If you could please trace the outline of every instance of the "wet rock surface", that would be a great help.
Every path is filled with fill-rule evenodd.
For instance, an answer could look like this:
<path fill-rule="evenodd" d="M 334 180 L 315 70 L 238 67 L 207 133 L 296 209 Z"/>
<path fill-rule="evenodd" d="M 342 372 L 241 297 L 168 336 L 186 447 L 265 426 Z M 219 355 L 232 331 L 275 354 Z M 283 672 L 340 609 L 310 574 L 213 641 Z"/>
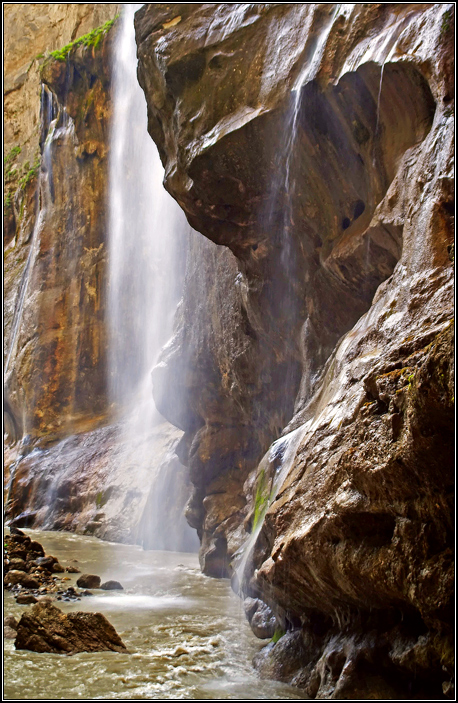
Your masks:
<path fill-rule="evenodd" d="M 51 600 L 80 600 L 80 593 L 71 586 L 65 589 L 65 581 L 68 581 L 68 577 L 60 577 L 54 574 L 59 573 L 64 573 L 65 569 L 59 563 L 57 558 L 51 555 L 45 556 L 43 546 L 18 529 L 13 527 L 10 533 L 4 536 L 4 587 L 13 592 L 17 603 L 24 605 L 41 601 L 45 598 Z M 18 561 L 21 561 L 22 570 L 17 569 Z M 16 558 L 18 553 L 22 554 L 23 559 Z"/>
<path fill-rule="evenodd" d="M 37 603 L 27 612 L 23 614 L 18 624 L 17 633 L 15 644 L 16 649 L 27 649 L 33 651 L 40 652 L 74 654 L 80 652 L 112 651 L 118 652 L 127 650 L 113 627 L 101 613 L 90 613 L 78 612 L 65 614 L 50 603 Z"/>
<path fill-rule="evenodd" d="M 123 590 L 123 587 L 118 581 L 114 580 L 108 580 L 100 585 L 100 589 L 103 590 Z"/>
<path fill-rule="evenodd" d="M 285 635 L 263 652 L 257 663 L 265 675 L 296 683 L 314 697 L 443 697 L 451 688 L 453 654 L 450 625 L 452 616 L 453 374 L 453 5 L 202 5 L 148 4 L 136 14 L 139 78 L 148 102 L 149 128 L 166 169 L 165 185 L 185 211 L 192 226 L 222 248 L 193 242 L 183 304 L 177 318 L 175 336 L 153 373 L 155 401 L 165 417 L 185 431 L 179 457 L 188 464 L 194 488 L 186 515 L 201 537 L 201 566 L 210 575 L 231 575 L 240 561 L 241 547 L 252 531 L 258 535 L 241 584 L 245 595 L 269 605 Z M 184 397 L 184 408 L 173 401 Z"/>
<path fill-rule="evenodd" d="M 259 599 L 247 598 L 244 601 L 244 610 L 248 621 L 255 635 L 261 639 L 269 639 L 273 637 L 278 628 L 278 625 L 274 614 L 270 608 Z"/>
<path fill-rule="evenodd" d="M 91 574 L 84 574 L 78 578 L 76 584 L 81 588 L 87 589 L 90 588 L 100 588 L 101 580 L 99 576 Z"/>
<path fill-rule="evenodd" d="M 8 466 L 12 472 L 5 509 L 9 524 L 28 527 L 64 530 L 91 535 L 112 541 L 140 544 L 149 549 L 178 549 L 182 551 L 196 551 L 196 539 L 189 529 L 183 514 L 190 490 L 187 471 L 173 452 L 183 434 L 166 421 L 160 421 L 136 448 L 140 457 L 151 457 L 140 468 L 135 455 L 125 454 L 123 427 L 116 424 L 68 437 L 49 447 L 37 447 L 27 455 L 22 441 L 16 444 Z M 154 487 L 157 480 L 167 487 L 168 502 L 158 508 Z"/>

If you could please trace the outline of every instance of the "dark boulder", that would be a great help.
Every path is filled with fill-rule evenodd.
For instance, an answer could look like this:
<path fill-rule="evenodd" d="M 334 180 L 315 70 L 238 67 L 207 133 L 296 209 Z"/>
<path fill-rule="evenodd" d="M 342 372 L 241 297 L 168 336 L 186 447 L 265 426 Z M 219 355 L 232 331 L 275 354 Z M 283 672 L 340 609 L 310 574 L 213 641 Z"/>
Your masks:
<path fill-rule="evenodd" d="M 105 582 L 99 587 L 103 590 L 123 590 L 123 586 L 117 581 L 113 580 L 110 580 Z"/>

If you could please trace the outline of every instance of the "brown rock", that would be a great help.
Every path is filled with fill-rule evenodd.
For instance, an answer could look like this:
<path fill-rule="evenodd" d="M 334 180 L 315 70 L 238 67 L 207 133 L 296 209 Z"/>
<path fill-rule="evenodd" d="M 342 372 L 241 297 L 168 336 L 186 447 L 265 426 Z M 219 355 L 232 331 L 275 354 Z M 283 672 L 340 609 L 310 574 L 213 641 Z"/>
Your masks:
<path fill-rule="evenodd" d="M 13 616 L 11 615 L 7 615 L 9 616 L 4 617 L 4 626 L 6 626 L 12 628 L 13 630 L 17 630 L 18 623 L 17 619 Z"/>
<path fill-rule="evenodd" d="M 16 649 L 27 649 L 38 652 L 48 652 L 72 654 L 79 652 L 114 651 L 121 652 L 126 650 L 125 646 L 113 627 L 101 613 L 86 613 L 80 612 L 65 614 L 50 603 L 36 603 L 28 612 L 23 614 L 19 622 L 15 645 Z"/>
<path fill-rule="evenodd" d="M 36 541 L 31 541 L 30 545 L 29 546 L 29 550 L 34 553 L 39 554 L 44 556 L 45 553 L 43 548 L 41 544 Z"/>
<path fill-rule="evenodd" d="M 9 570 L 14 570 L 25 571 L 27 567 L 26 561 L 20 558 L 16 557 L 10 559 L 9 564 Z"/>
<path fill-rule="evenodd" d="M 65 568 L 57 561 L 53 563 L 52 568 L 52 572 L 57 573 L 61 573 L 65 572 Z"/>
<path fill-rule="evenodd" d="M 39 557 L 32 563 L 40 569 L 43 569 L 50 572 L 54 571 L 54 564 L 57 563 L 57 558 L 53 556 L 42 556 L 44 557 Z"/>
<path fill-rule="evenodd" d="M 20 593 L 16 598 L 16 603 L 23 605 L 26 604 L 32 604 L 37 603 L 39 599 L 32 594 L 24 593 Z"/>
<path fill-rule="evenodd" d="M 99 576 L 95 575 L 87 574 L 82 574 L 77 580 L 77 586 L 84 589 L 93 588 L 100 588 L 101 580 Z"/>
<path fill-rule="evenodd" d="M 11 586 L 19 584 L 27 587 L 34 588 L 38 588 L 39 586 L 38 582 L 26 572 L 19 570 L 15 570 L 13 569 L 8 572 L 5 577 L 4 580 L 5 585 L 9 585 Z"/>
<path fill-rule="evenodd" d="M 65 571 L 66 570 L 69 573 L 80 573 L 80 571 L 77 567 L 73 566 L 69 565 L 71 566 L 66 567 Z"/>

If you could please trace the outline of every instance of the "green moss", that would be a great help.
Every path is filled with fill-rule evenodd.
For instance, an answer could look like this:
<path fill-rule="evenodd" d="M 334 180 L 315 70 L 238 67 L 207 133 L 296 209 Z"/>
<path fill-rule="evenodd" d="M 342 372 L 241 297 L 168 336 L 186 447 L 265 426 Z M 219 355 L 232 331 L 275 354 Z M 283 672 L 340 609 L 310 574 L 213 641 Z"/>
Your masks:
<path fill-rule="evenodd" d="M 441 35 L 444 34 L 450 30 L 451 24 L 452 11 L 450 9 L 446 11 L 442 17 L 441 34 Z"/>
<path fill-rule="evenodd" d="M 19 186 L 24 189 L 38 174 L 40 168 L 41 160 L 39 155 L 37 155 L 34 164 L 32 168 L 29 168 L 19 180 Z M 24 168 L 29 166 L 29 162 L 25 163 Z"/>
<path fill-rule="evenodd" d="M 77 47 L 80 46 L 92 47 L 97 48 L 103 37 L 111 28 L 119 15 L 117 15 L 111 20 L 109 20 L 100 26 L 63 47 L 50 53 L 49 57 L 59 61 L 66 61 L 67 57 L 72 50 Z"/>
<path fill-rule="evenodd" d="M 110 496 L 110 490 L 108 489 L 105 491 L 99 491 L 96 496 L 96 507 L 98 510 L 102 508 L 108 501 Z"/>
<path fill-rule="evenodd" d="M 255 500 L 253 521 L 252 530 L 254 531 L 264 517 L 266 511 L 268 506 L 268 493 L 266 483 L 266 478 L 264 469 L 262 469 L 260 473 L 257 485 Z"/>
<path fill-rule="evenodd" d="M 6 166 L 10 164 L 21 152 L 21 147 L 19 146 L 14 146 L 10 151 L 4 158 L 4 166 Z"/>
<path fill-rule="evenodd" d="M 275 644 L 279 641 L 281 637 L 282 637 L 286 634 L 285 631 L 280 628 L 278 628 L 276 629 L 271 641 L 272 642 Z"/>

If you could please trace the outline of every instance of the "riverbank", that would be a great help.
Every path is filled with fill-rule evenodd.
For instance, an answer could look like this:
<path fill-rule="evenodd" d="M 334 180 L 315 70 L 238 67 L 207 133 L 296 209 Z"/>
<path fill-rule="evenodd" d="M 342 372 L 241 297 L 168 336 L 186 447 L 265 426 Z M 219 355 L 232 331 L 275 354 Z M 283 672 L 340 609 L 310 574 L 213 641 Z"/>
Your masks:
<path fill-rule="evenodd" d="M 289 686 L 259 679 L 251 664 L 252 658 L 265 643 L 255 638 L 248 626 L 239 600 L 231 590 L 228 581 L 209 578 L 200 573 L 197 556 L 185 553 L 145 551 L 138 547 L 111 543 L 67 533 L 24 530 L 32 539 L 42 544 L 46 554 L 52 554 L 64 563 L 76 563 L 82 573 L 96 573 L 105 581 L 114 578 L 122 583 L 124 591 L 94 591 L 94 595 L 75 602 L 54 603 L 66 613 L 80 610 L 103 613 L 119 633 L 129 652 L 120 654 L 111 652 L 77 654 L 73 656 L 16 651 L 12 640 L 5 640 L 5 698 L 9 700 L 33 699 L 151 699 L 254 700 L 258 699 L 291 700 L 305 698 L 301 692 Z M 5 614 L 19 618 L 28 606 L 16 604 L 12 592 L 5 591 Z M 66 574 L 71 579 L 66 583 L 75 587 L 79 574 Z"/>

